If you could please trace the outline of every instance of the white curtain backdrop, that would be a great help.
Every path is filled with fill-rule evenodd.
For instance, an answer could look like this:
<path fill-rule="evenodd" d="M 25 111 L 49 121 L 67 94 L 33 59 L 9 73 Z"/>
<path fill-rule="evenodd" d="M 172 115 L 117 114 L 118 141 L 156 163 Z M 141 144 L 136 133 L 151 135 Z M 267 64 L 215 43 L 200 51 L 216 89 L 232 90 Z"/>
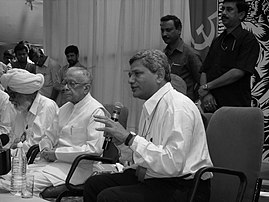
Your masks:
<path fill-rule="evenodd" d="M 45 0 L 43 13 L 44 19 L 44 47 L 46 54 L 57 60 L 62 65 L 66 64 L 64 52 L 65 47 L 71 44 L 77 45 L 80 50 L 80 62 L 86 66 L 91 68 L 94 80 L 92 90 L 92 95 L 102 103 L 113 103 L 118 101 L 127 106 L 129 110 L 128 129 L 136 132 L 138 124 L 141 108 L 143 101 L 133 98 L 128 82 L 127 70 L 129 69 L 128 61 L 133 54 L 139 50 L 144 49 L 162 49 L 166 46 L 162 41 L 160 31 L 160 18 L 165 15 L 169 14 L 173 14 L 179 17 L 183 24 L 182 37 L 185 42 L 189 44 L 191 40 L 190 27 L 189 0 Z"/>

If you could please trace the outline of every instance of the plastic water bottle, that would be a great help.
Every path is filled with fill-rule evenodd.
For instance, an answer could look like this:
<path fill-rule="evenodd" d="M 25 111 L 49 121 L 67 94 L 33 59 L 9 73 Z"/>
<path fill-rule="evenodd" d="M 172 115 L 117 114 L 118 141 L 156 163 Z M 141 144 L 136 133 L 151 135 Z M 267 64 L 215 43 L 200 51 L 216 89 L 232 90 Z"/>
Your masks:
<path fill-rule="evenodd" d="M 17 148 L 15 156 L 12 159 L 11 178 L 11 189 L 10 193 L 14 194 L 16 196 L 21 196 L 23 186 L 24 187 L 25 187 L 26 179 L 26 169 L 27 161 L 25 153 L 23 149 L 23 144 L 24 143 L 20 142 L 17 144 Z"/>

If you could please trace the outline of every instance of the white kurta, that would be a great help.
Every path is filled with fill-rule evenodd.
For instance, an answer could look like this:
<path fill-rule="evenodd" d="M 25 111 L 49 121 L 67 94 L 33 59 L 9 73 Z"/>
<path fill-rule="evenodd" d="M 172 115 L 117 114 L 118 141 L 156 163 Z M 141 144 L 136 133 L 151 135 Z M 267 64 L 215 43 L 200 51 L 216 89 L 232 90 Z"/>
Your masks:
<path fill-rule="evenodd" d="M 11 126 L 15 119 L 16 114 L 16 110 L 15 110 L 13 105 L 12 104 L 9 100 L 9 95 L 3 91 L 1 89 L 0 92 L 0 134 L 9 134 L 11 130 Z"/>
<path fill-rule="evenodd" d="M 12 128 L 12 132 L 14 136 L 10 138 L 13 140 L 17 138 L 20 138 L 24 131 L 25 133 L 26 131 L 26 141 L 22 144 L 25 144 L 23 146 L 26 153 L 29 148 L 29 147 L 40 142 L 46 130 L 52 125 L 53 121 L 57 114 L 59 110 L 59 109 L 56 103 L 52 100 L 38 93 L 29 110 L 30 111 L 24 112 L 17 112 L 17 117 L 16 115 L 15 123 Z"/>
<path fill-rule="evenodd" d="M 125 152 L 126 159 L 128 159 L 128 151 L 132 156 L 134 164 L 131 166 L 135 168 L 139 165 L 147 168 L 146 178 L 150 178 L 154 177 L 158 178 L 171 177 L 177 177 L 189 174 L 193 174 L 200 168 L 206 166 L 212 166 L 207 145 L 206 136 L 201 116 L 199 111 L 195 104 L 191 100 L 181 93 L 177 92 L 171 85 L 169 82 L 160 89 L 149 99 L 144 103 L 140 119 L 138 136 L 136 136 L 129 150 L 126 150 L 126 146 L 121 146 L 122 155 Z"/>
<path fill-rule="evenodd" d="M 46 137 L 42 139 L 39 145 L 41 150 L 46 147 L 51 148 L 55 148 L 56 152 L 57 161 L 51 163 L 47 163 L 44 167 L 42 163 L 35 165 L 29 165 L 29 170 L 36 169 L 44 174 L 44 175 L 54 186 L 65 183 L 64 182 L 74 159 L 79 155 L 85 153 L 89 153 L 98 155 L 102 155 L 102 145 L 104 140 L 103 133 L 94 129 L 105 126 L 102 124 L 94 121 L 93 115 L 105 115 L 106 111 L 102 105 L 89 94 L 85 98 L 75 105 L 69 102 L 64 105 L 60 108 L 59 115 L 52 128 L 46 132 Z M 89 177 L 92 172 L 92 166 L 93 162 L 85 161 L 80 164 L 75 173 L 71 181 L 74 184 L 81 184 Z"/>

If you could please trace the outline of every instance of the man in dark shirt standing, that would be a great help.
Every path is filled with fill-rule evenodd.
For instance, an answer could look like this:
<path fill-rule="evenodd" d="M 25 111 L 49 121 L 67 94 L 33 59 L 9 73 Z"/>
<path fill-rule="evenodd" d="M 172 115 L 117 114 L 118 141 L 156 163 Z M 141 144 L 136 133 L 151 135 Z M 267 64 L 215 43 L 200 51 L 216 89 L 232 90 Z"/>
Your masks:
<path fill-rule="evenodd" d="M 203 109 L 208 112 L 212 112 L 223 106 L 239 106 L 244 107 L 251 106 L 251 97 L 250 78 L 254 71 L 259 54 L 259 45 L 254 35 L 250 32 L 242 28 L 241 23 L 245 18 L 248 12 L 248 4 L 243 0 L 224 0 L 222 8 L 222 22 L 226 28 L 220 36 L 213 40 L 207 56 L 203 64 L 200 82 L 201 86 L 198 90 Z"/>
<path fill-rule="evenodd" d="M 182 24 L 179 18 L 173 15 L 166 15 L 160 19 L 161 23 L 160 25 L 161 29 L 161 33 L 163 41 L 167 44 L 166 49 L 165 47 L 164 52 L 168 58 L 169 62 L 171 66 L 171 74 L 175 74 L 181 77 L 185 82 L 187 86 L 187 96 L 194 101 L 196 100 L 195 92 L 195 88 L 199 86 L 200 74 L 199 72 L 202 65 L 202 63 L 198 52 L 191 47 L 184 43 L 181 37 Z"/>

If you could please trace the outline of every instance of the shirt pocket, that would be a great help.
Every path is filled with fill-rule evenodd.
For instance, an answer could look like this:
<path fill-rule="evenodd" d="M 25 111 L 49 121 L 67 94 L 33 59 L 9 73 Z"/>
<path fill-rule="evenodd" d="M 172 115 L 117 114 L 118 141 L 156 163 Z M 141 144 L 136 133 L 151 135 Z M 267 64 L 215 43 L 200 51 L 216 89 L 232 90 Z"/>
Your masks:
<path fill-rule="evenodd" d="M 70 129 L 70 138 L 74 145 L 80 145 L 85 144 L 85 143 L 87 140 L 87 131 L 86 127 L 71 126 Z"/>

